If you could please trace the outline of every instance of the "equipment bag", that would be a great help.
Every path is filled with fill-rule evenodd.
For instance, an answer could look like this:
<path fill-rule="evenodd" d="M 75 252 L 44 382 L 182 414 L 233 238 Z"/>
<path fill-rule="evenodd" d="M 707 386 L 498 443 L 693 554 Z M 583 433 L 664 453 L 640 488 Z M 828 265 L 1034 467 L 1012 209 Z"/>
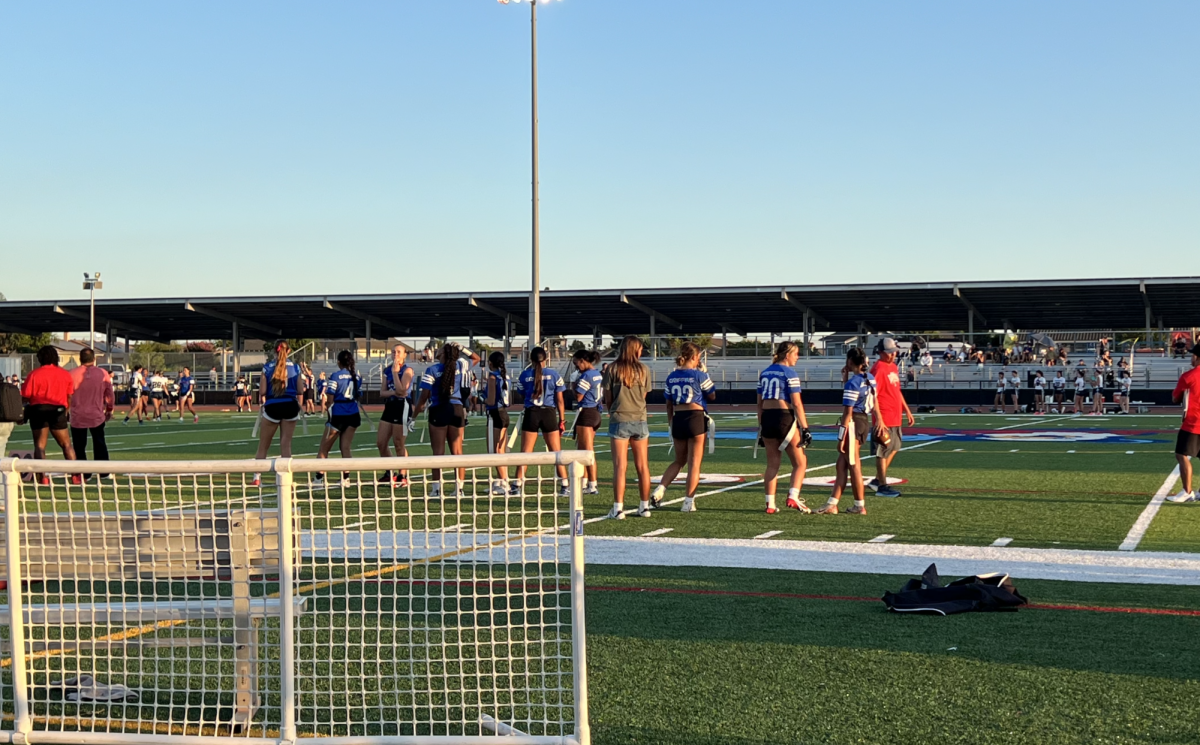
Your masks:
<path fill-rule="evenodd" d="M 0 422 L 20 423 L 24 421 L 24 408 L 20 390 L 16 385 L 5 382 L 0 382 Z"/>
<path fill-rule="evenodd" d="M 1014 587 L 1007 574 L 993 573 L 962 578 L 942 588 L 935 564 L 931 564 L 920 579 L 912 579 L 897 593 L 887 592 L 882 599 L 889 610 L 897 612 L 920 613 L 947 615 L 970 611 L 990 611 L 1015 610 L 1029 602 Z"/>

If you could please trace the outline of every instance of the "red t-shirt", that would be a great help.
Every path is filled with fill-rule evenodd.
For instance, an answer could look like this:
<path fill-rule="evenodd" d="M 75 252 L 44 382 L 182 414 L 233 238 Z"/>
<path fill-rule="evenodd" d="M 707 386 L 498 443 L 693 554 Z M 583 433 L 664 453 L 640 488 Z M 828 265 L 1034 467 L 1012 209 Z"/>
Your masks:
<path fill-rule="evenodd" d="M 877 360 L 869 371 L 875 378 L 877 386 L 877 409 L 885 427 L 899 427 L 902 423 L 903 404 L 898 367 L 893 363 Z"/>
<path fill-rule="evenodd" d="M 66 406 L 68 402 L 68 397 L 73 394 L 75 387 L 70 373 L 57 365 L 44 365 L 33 370 L 23 384 L 20 394 L 32 405 L 43 405 Z"/>
<path fill-rule="evenodd" d="M 1200 367 L 1195 367 L 1182 374 L 1173 392 L 1173 397 L 1182 399 L 1185 393 L 1187 394 L 1187 405 L 1181 429 L 1190 433 L 1200 434 Z"/>

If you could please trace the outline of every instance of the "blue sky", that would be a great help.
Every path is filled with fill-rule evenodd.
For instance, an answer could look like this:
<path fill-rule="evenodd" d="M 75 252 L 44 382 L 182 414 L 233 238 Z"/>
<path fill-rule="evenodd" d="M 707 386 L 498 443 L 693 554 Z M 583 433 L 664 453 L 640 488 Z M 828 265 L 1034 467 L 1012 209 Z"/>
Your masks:
<path fill-rule="evenodd" d="M 673 286 L 1194 274 L 1200 226 L 1199 2 L 890 2 L 566 0 L 540 7 L 543 285 L 557 288 Z M 529 204 L 528 5 L 499 5 L 494 0 L 168 3 L 123 1 L 0 4 L 0 290 L 12 300 L 78 296 L 81 271 L 102 270 L 109 297 L 489 290 L 528 288 Z"/>

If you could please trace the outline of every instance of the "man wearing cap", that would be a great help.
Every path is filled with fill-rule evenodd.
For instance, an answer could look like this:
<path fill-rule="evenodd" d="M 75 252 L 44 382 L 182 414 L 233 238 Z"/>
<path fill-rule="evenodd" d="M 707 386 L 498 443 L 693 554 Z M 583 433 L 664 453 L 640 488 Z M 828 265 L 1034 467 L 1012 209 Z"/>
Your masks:
<path fill-rule="evenodd" d="M 878 358 L 870 370 L 877 384 L 877 398 L 873 421 L 872 445 L 876 458 L 877 475 L 868 485 L 881 497 L 900 497 L 900 492 L 887 484 L 887 472 L 892 460 L 901 447 L 902 435 L 902 414 L 907 417 L 908 426 L 913 426 L 915 422 L 910 409 L 901 392 L 899 371 L 895 361 L 899 348 L 894 338 L 886 337 L 876 345 L 875 352 Z"/>

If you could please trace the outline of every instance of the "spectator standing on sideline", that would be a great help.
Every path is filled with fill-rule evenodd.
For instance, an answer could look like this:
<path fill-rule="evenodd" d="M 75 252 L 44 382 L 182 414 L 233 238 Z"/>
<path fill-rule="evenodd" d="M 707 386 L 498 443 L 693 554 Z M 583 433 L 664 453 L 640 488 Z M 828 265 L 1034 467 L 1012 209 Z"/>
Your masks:
<path fill-rule="evenodd" d="M 111 375 L 108 371 L 95 366 L 95 352 L 85 347 L 79 354 L 80 366 L 70 372 L 75 391 L 72 397 L 70 424 L 71 439 L 77 459 L 86 460 L 88 437 L 90 433 L 93 447 L 93 461 L 109 461 L 105 435 L 105 424 L 112 417 L 115 406 L 115 398 Z M 91 474 L 85 474 L 83 478 L 89 478 Z"/>
<path fill-rule="evenodd" d="M 1173 503 L 1196 502 L 1196 497 L 1192 482 L 1193 471 L 1190 458 L 1200 457 L 1200 344 L 1192 348 L 1191 368 L 1181 375 L 1171 397 L 1175 403 L 1181 403 L 1184 408 L 1184 418 L 1176 440 L 1175 454 L 1179 467 L 1182 489 L 1178 494 L 1166 498 Z"/>
<path fill-rule="evenodd" d="M 1021 382 L 1018 372 L 1014 368 L 1011 372 L 1008 382 L 1009 391 L 1011 395 L 1013 410 L 1013 414 L 1019 413 L 1019 401 Z"/>
<path fill-rule="evenodd" d="M 214 365 L 210 370 L 208 375 L 210 387 L 211 390 L 215 390 L 218 388 L 219 380 L 219 373 Z"/>
<path fill-rule="evenodd" d="M 52 346 L 47 345 L 38 350 L 37 357 L 40 366 L 31 372 L 23 384 L 21 393 L 26 403 L 25 417 L 31 428 L 35 459 L 45 459 L 48 439 L 51 435 L 61 448 L 66 460 L 75 460 L 76 456 L 67 433 L 70 401 L 75 389 L 71 374 L 58 365 L 59 359 L 57 350 Z M 71 476 L 71 483 L 81 484 L 81 475 L 75 474 Z M 42 484 L 49 484 L 49 478 L 44 473 L 38 481 Z"/>
<path fill-rule="evenodd" d="M 875 352 L 879 358 L 869 371 L 877 383 L 876 404 L 873 414 L 872 446 L 876 456 L 876 476 L 868 485 L 881 497 L 900 497 L 901 492 L 887 484 L 887 473 L 890 465 L 902 444 L 902 413 L 910 427 L 914 425 L 914 418 L 901 390 L 899 373 L 895 362 L 898 346 L 893 338 L 887 336 L 876 345 Z M 884 429 L 890 437 L 881 442 L 880 434 Z"/>

